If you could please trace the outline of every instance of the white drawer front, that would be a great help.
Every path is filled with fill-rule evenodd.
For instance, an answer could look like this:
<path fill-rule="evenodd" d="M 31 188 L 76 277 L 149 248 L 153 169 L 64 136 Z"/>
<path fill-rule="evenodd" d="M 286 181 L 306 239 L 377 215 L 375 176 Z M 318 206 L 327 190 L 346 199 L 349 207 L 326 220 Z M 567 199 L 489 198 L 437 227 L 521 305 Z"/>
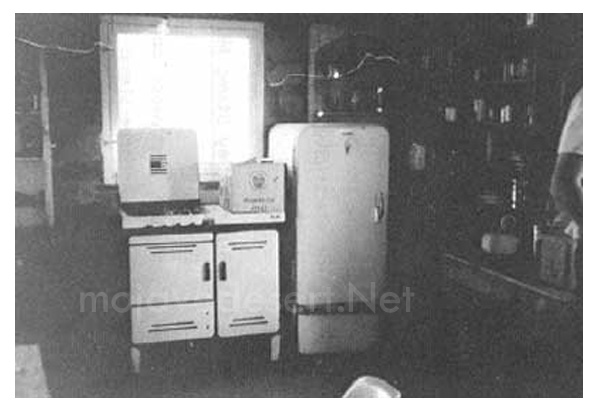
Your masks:
<path fill-rule="evenodd" d="M 209 338 L 214 335 L 214 302 L 205 303 L 160 305 L 137 307 L 132 307 L 131 313 L 132 317 L 132 339 L 134 344 L 141 343 L 151 343 L 169 341 Z"/>

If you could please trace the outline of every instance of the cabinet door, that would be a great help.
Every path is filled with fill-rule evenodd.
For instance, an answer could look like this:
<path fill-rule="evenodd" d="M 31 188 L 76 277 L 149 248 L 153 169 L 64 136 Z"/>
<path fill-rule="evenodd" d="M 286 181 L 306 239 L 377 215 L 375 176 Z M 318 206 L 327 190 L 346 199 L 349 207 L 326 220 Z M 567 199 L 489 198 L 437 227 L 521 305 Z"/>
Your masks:
<path fill-rule="evenodd" d="M 137 307 L 170 303 L 202 303 L 214 301 L 213 257 L 213 234 L 189 234 L 187 235 L 172 235 L 142 236 L 132 237 L 129 242 L 130 248 L 131 306 Z"/>
<path fill-rule="evenodd" d="M 217 286 L 217 302 L 218 334 L 222 337 L 227 337 L 250 334 L 273 333 L 279 330 L 279 282 L 278 233 L 272 230 L 217 234 L 216 240 Z"/>

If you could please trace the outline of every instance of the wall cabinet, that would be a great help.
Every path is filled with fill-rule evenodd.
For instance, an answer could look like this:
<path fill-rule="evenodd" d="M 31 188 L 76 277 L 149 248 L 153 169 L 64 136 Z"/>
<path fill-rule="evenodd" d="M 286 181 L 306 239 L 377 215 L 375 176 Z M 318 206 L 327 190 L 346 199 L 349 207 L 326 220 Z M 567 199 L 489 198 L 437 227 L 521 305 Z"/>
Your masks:
<path fill-rule="evenodd" d="M 279 322 L 279 255 L 278 232 L 274 230 L 256 230 L 233 232 L 131 236 L 129 242 L 132 326 L 132 359 L 134 371 L 139 372 L 140 364 L 139 344 L 184 340 L 234 337 L 257 334 L 276 334 L 273 338 L 278 340 Z M 271 358 L 278 359 L 278 344 L 273 342 Z"/>

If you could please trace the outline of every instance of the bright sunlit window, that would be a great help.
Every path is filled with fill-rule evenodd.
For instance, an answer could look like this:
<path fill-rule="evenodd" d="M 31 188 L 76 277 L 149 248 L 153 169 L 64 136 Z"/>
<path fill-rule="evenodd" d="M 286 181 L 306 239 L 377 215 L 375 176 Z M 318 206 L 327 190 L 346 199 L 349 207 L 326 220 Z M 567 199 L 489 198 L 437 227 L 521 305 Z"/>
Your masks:
<path fill-rule="evenodd" d="M 106 183 L 115 183 L 118 171 L 116 167 L 116 135 L 119 128 L 146 128 L 150 127 L 191 128 L 197 131 L 199 153 L 200 175 L 203 181 L 217 180 L 226 164 L 245 160 L 262 154 L 263 82 L 263 29 L 261 23 L 183 19 L 161 19 L 117 16 L 105 18 L 102 25 L 102 39 L 112 48 L 102 54 L 104 110 L 104 137 L 103 141 L 104 175 Z"/>

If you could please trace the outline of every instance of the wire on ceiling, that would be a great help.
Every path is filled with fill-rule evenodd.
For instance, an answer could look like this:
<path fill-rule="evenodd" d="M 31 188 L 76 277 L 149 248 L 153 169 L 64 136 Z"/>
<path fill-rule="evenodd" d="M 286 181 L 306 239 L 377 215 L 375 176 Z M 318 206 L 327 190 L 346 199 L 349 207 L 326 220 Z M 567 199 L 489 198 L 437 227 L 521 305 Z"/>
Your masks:
<path fill-rule="evenodd" d="M 15 40 L 23 44 L 40 49 L 47 50 L 51 50 L 74 54 L 85 55 L 93 53 L 99 49 L 107 49 L 111 50 L 113 48 L 101 42 L 94 42 L 93 47 L 86 49 L 71 48 L 58 45 L 47 45 L 35 42 L 31 40 L 25 38 L 19 37 L 15 37 Z"/>
<path fill-rule="evenodd" d="M 335 71 L 326 75 L 320 75 L 300 73 L 293 73 L 287 74 L 279 81 L 269 83 L 269 87 L 279 87 L 285 85 L 291 78 L 304 78 L 322 80 L 335 80 L 344 78 L 352 75 L 361 70 L 366 62 L 370 59 L 378 62 L 385 61 L 393 63 L 399 66 L 401 65 L 400 61 L 395 57 L 391 55 L 377 55 L 367 51 L 355 67 L 347 71 L 342 73 Z M 81 55 L 86 55 L 94 53 L 99 49 L 105 49 L 112 50 L 113 48 L 101 42 L 95 42 L 92 47 L 87 49 L 71 48 L 58 45 L 49 45 L 38 43 L 28 39 L 20 37 L 15 37 L 15 40 L 26 45 L 40 49 L 47 50 L 51 50 Z"/>
<path fill-rule="evenodd" d="M 350 76 L 362 69 L 367 60 L 371 59 L 375 61 L 387 61 L 399 66 L 401 66 L 401 62 L 395 57 L 391 55 L 378 55 L 368 52 L 366 52 L 360 61 L 354 68 L 342 73 L 335 71 L 326 75 L 318 75 L 299 73 L 286 74 L 280 81 L 268 83 L 270 87 L 278 87 L 283 86 L 286 82 L 292 78 L 311 78 L 323 80 L 335 80 Z"/>

